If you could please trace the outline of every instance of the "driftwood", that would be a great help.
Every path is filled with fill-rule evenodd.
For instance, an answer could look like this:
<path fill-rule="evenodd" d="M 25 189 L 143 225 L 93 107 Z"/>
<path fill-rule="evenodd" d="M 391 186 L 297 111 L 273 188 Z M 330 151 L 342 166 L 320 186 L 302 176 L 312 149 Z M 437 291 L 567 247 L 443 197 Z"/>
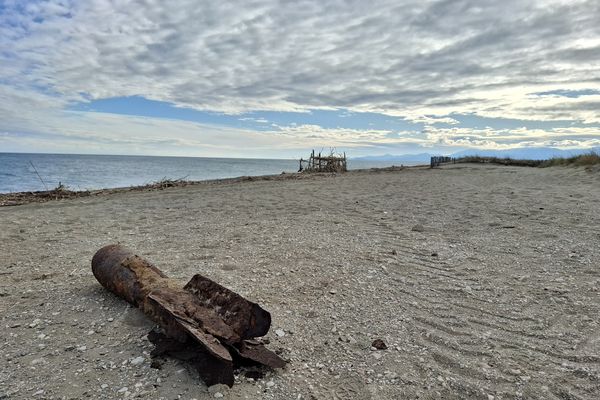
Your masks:
<path fill-rule="evenodd" d="M 149 262 L 120 245 L 109 245 L 99 250 L 92 259 L 92 271 L 97 280 L 107 289 L 140 309 L 161 327 L 160 331 L 151 331 L 148 339 L 157 346 L 151 355 L 157 356 L 166 354 L 187 360 L 195 364 L 202 379 L 209 385 L 220 383 L 232 386 L 234 381 L 233 371 L 234 365 L 246 362 L 265 365 L 274 368 L 280 368 L 286 365 L 284 361 L 253 338 L 265 335 L 270 329 L 271 315 L 259 306 L 202 275 L 196 275 L 184 286 L 169 278 Z"/>
<path fill-rule="evenodd" d="M 308 160 L 300 159 L 299 164 L 299 172 L 334 172 L 338 173 L 347 171 L 347 160 L 345 152 L 341 155 L 336 155 L 332 149 L 329 155 L 322 155 L 321 153 L 315 154 L 315 151 L 313 150 Z"/>

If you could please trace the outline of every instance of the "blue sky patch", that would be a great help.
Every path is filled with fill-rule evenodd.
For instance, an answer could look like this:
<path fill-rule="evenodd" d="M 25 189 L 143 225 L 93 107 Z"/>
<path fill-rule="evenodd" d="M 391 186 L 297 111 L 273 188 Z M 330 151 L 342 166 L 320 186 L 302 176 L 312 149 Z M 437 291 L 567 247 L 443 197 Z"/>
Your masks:
<path fill-rule="evenodd" d="M 532 93 L 533 95 L 540 96 L 557 96 L 571 98 L 576 98 L 584 96 L 600 95 L 600 90 L 592 89 L 573 90 L 561 89 L 549 91 L 542 92 Z"/>
<path fill-rule="evenodd" d="M 258 111 L 233 115 L 178 107 L 171 103 L 147 99 L 139 96 L 102 99 L 73 104 L 69 109 L 73 111 L 111 113 L 115 114 L 179 120 L 190 121 L 207 124 L 251 129 L 261 131 L 269 131 L 276 130 L 280 127 L 307 125 L 316 125 L 326 129 L 334 129 L 338 128 L 362 130 L 376 130 L 407 131 L 422 130 L 425 126 L 421 123 L 415 123 L 400 117 L 396 117 L 375 113 L 359 113 L 346 110 L 311 110 L 307 112 L 292 112 Z"/>

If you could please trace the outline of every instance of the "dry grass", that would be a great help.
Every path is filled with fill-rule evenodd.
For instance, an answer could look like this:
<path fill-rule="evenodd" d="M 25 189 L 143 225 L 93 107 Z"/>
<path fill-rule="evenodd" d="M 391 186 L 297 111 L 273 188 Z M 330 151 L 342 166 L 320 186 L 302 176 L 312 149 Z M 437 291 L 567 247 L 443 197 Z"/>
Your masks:
<path fill-rule="evenodd" d="M 593 152 L 580 155 L 566 158 L 553 158 L 549 160 L 542 162 L 541 167 L 566 166 L 589 166 L 596 165 L 600 164 L 600 154 Z"/>
<path fill-rule="evenodd" d="M 537 167 L 570 166 L 585 166 L 600 165 L 600 154 L 593 152 L 588 153 L 566 158 L 558 157 L 546 160 L 530 160 L 492 157 L 472 156 L 463 157 L 455 160 L 458 163 L 488 163 L 514 166 Z"/>
<path fill-rule="evenodd" d="M 505 158 L 493 157 L 471 156 L 467 156 L 456 159 L 456 163 L 488 163 L 505 165 L 514 166 L 537 167 L 541 165 L 545 161 L 541 160 L 532 160 Z"/>

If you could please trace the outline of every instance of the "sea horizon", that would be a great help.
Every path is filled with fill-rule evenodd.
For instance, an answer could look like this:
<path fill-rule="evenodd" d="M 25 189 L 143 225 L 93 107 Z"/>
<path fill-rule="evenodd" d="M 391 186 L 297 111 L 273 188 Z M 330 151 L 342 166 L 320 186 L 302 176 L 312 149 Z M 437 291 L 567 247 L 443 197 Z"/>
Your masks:
<path fill-rule="evenodd" d="M 298 172 L 299 159 L 206 157 L 182 156 L 84 154 L 0 152 L 0 193 L 8 193 L 51 190 L 61 185 L 70 190 L 79 191 L 105 189 L 145 185 L 165 179 L 199 181 L 233 178 L 243 176 L 259 176 Z M 366 161 L 349 159 L 348 169 L 357 169 L 392 166 L 390 161 Z"/>

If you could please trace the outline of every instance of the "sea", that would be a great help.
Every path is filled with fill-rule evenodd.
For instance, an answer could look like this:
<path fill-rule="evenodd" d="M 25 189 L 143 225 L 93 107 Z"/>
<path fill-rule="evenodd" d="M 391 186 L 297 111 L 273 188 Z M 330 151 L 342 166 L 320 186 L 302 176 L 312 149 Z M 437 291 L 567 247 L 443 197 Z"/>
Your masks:
<path fill-rule="evenodd" d="M 298 160 L 282 159 L 209 158 L 197 157 L 132 156 L 114 155 L 43 154 L 16 153 L 0 153 L 0 193 L 51 190 L 61 184 L 72 190 L 78 191 L 144 185 L 166 179 L 205 180 L 246 176 L 257 176 L 296 172 L 298 168 Z M 348 160 L 348 169 L 374 168 L 390 166 L 392 162 L 384 161 Z"/>

